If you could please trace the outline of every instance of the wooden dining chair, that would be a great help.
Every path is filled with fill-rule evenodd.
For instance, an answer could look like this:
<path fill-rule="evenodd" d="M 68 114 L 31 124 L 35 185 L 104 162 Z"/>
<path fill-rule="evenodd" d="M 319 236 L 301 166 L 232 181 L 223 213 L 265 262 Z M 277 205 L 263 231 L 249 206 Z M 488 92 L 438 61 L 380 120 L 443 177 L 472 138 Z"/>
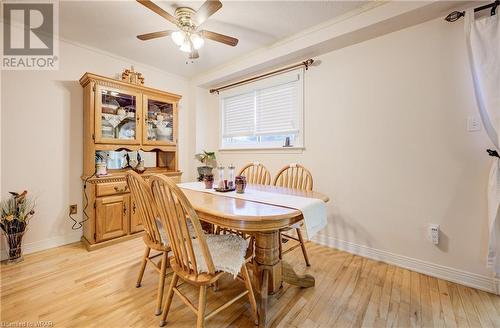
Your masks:
<path fill-rule="evenodd" d="M 282 168 L 276 175 L 273 182 L 273 185 L 283 187 L 303 190 L 312 191 L 313 187 L 313 180 L 312 175 L 308 169 L 303 166 L 299 164 L 292 163 Z"/>
<path fill-rule="evenodd" d="M 246 264 L 251 259 L 245 257 L 247 241 L 241 237 L 233 234 L 223 235 L 216 235 L 204 234 L 197 214 L 186 197 L 173 180 L 161 175 L 154 175 L 150 178 L 153 197 L 165 226 L 166 226 L 173 254 L 170 263 L 174 273 L 167 294 L 160 325 L 164 327 L 172 301 L 174 292 L 197 316 L 197 328 L 204 327 L 205 320 L 212 317 L 246 295 L 248 296 L 255 322 L 257 322 L 257 316 L 256 303 Z M 246 290 L 208 314 L 206 314 L 206 299 L 207 287 L 218 281 L 224 273 L 230 273 L 237 277 L 240 271 Z M 197 308 L 177 287 L 179 278 L 189 284 L 199 287 L 199 295 Z M 191 222 L 196 238 L 190 238 L 186 222 Z"/>
<path fill-rule="evenodd" d="M 246 165 L 240 170 L 238 175 L 245 176 L 248 184 L 255 184 L 270 185 L 271 181 L 271 177 L 270 173 L 266 167 L 260 163 L 254 162 L 255 163 L 250 163 Z"/>
<path fill-rule="evenodd" d="M 160 315 L 163 296 L 166 271 L 168 264 L 168 253 L 171 249 L 168 243 L 167 234 L 159 219 L 158 212 L 152 196 L 150 188 L 147 182 L 136 172 L 130 170 L 126 175 L 126 180 L 137 207 L 142 222 L 144 226 L 145 233 L 143 237 L 145 245 L 145 251 L 142 259 L 141 266 L 137 280 L 136 287 L 140 288 L 146 266 L 148 262 L 152 264 L 155 270 L 159 272 L 159 276 L 155 315 Z M 158 251 L 158 253 L 150 257 L 151 250 Z M 160 261 L 156 263 L 152 260 L 157 257 L 161 257 Z"/>
<path fill-rule="evenodd" d="M 281 169 L 274 178 L 273 185 L 283 187 L 303 190 L 312 191 L 313 187 L 313 179 L 310 171 L 300 164 L 289 164 Z M 307 266 L 310 266 L 310 264 L 302 235 L 301 228 L 303 221 L 301 221 L 281 231 L 287 231 L 293 229 L 296 231 L 297 237 L 286 234 L 287 233 L 280 232 L 281 236 L 281 240 L 279 252 L 280 252 L 280 259 L 285 254 L 300 246 Z M 287 240 L 294 240 L 298 242 L 297 244 L 289 248 L 285 251 L 282 250 L 283 239 Z"/>

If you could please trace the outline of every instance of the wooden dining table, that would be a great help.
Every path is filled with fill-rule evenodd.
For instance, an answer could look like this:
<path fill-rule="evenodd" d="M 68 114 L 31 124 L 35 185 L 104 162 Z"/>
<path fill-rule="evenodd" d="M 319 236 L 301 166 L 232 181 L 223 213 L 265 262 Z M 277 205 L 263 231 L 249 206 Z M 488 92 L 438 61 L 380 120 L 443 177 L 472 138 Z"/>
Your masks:
<path fill-rule="evenodd" d="M 259 318 L 259 327 L 266 327 L 268 319 L 268 298 L 280 290 L 284 283 L 290 284 L 301 287 L 312 287 L 315 283 L 314 277 L 308 274 L 302 275 L 297 274 L 289 263 L 279 257 L 280 241 L 280 230 L 287 228 L 303 219 L 302 213 L 297 209 L 260 202 L 231 197 L 223 194 L 216 194 L 184 188 L 180 186 L 202 221 L 225 228 L 237 230 L 249 234 L 255 238 L 254 268 L 253 272 L 255 288 L 260 293 Z M 320 199 L 327 203 L 330 198 L 317 192 L 299 190 L 274 186 L 248 185 L 246 189 Z"/>

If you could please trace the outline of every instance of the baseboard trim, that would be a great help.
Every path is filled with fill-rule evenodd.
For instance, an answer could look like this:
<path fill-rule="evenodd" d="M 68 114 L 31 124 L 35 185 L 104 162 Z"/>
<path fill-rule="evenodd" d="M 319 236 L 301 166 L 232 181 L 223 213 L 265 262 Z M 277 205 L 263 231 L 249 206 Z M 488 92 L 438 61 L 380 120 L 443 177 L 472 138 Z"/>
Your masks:
<path fill-rule="evenodd" d="M 82 231 L 76 231 L 62 236 L 58 236 L 46 239 L 39 241 L 28 243 L 23 244 L 23 253 L 28 254 L 68 244 L 80 241 L 82 235 Z M 6 249 L 2 248 L 0 256 L 2 261 L 8 258 L 8 254 Z"/>
<path fill-rule="evenodd" d="M 470 287 L 500 295 L 500 281 L 498 278 L 485 276 L 456 269 L 420 260 L 358 244 L 342 240 L 332 237 L 321 235 L 313 237 L 311 240 L 322 245 L 348 252 L 357 255 L 390 264 L 410 270 Z"/>

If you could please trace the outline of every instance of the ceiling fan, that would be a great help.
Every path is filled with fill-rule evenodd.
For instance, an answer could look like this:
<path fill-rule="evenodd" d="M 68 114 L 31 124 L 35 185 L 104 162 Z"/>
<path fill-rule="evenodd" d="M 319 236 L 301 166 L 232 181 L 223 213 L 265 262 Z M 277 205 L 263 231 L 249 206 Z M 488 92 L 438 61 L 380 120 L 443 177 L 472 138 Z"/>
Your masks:
<path fill-rule="evenodd" d="M 238 39 L 229 36 L 206 30 L 198 30 L 199 26 L 204 23 L 207 19 L 222 7 L 222 3 L 218 0 L 207 0 L 197 11 L 188 7 L 179 7 L 175 9 L 175 17 L 164 10 L 150 0 L 136 0 L 141 4 L 177 26 L 177 31 L 167 30 L 138 35 L 137 38 L 143 41 L 168 36 L 170 35 L 174 43 L 179 46 L 180 50 L 189 54 L 189 59 L 195 59 L 200 57 L 198 51 L 204 44 L 204 39 L 208 39 L 235 47 L 238 43 Z"/>

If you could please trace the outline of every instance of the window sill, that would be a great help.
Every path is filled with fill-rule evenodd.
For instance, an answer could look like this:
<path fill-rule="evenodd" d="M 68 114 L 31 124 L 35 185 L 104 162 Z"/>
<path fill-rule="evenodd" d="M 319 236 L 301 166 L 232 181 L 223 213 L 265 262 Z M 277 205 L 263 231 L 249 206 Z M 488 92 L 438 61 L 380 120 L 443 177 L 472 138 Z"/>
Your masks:
<path fill-rule="evenodd" d="M 305 147 L 236 147 L 232 148 L 219 148 L 218 151 L 221 152 L 250 152 L 254 153 L 258 152 L 271 153 L 278 153 L 282 152 L 287 153 L 302 153 L 305 149 Z"/>

